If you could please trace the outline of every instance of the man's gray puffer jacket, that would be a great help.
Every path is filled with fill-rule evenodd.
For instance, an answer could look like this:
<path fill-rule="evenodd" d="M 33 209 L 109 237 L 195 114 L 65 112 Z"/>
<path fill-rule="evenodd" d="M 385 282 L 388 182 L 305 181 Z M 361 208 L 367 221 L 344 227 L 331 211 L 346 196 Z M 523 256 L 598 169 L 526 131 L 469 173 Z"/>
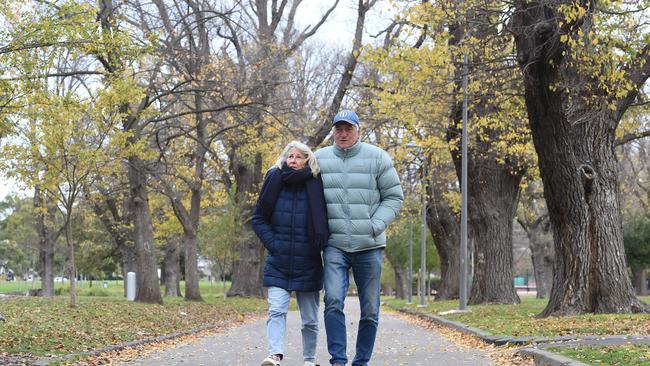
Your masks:
<path fill-rule="evenodd" d="M 334 145 L 319 150 L 315 153 L 320 167 L 327 207 L 330 236 L 328 244 L 346 252 L 354 252 L 382 247 L 386 245 L 386 227 L 393 221 L 403 202 L 403 194 L 398 175 L 387 152 L 373 145 L 359 142 L 345 150 Z"/>

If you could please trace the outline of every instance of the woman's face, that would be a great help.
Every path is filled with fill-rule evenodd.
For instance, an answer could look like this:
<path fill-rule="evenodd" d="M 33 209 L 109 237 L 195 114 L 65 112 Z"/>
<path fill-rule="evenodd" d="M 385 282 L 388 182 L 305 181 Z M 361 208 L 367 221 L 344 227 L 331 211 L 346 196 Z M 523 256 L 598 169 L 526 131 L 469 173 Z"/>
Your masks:
<path fill-rule="evenodd" d="M 286 162 L 289 167 L 293 169 L 300 169 L 304 168 L 307 160 L 305 156 L 298 150 L 296 148 L 292 148 L 288 153 L 287 159 Z"/>

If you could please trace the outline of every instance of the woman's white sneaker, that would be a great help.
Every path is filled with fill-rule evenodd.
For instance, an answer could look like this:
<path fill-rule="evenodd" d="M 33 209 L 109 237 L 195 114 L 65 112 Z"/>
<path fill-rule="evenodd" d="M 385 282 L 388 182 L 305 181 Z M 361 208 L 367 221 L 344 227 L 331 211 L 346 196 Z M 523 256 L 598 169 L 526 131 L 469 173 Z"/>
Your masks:
<path fill-rule="evenodd" d="M 277 354 L 272 354 L 267 357 L 262 361 L 261 366 L 278 366 L 282 365 L 280 363 L 281 359 L 280 356 L 276 355 Z"/>

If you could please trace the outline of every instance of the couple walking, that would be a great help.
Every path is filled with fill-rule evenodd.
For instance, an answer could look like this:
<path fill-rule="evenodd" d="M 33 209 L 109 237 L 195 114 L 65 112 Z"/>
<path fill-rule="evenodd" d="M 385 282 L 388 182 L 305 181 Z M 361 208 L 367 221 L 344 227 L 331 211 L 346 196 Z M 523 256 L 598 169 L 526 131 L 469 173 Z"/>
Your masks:
<path fill-rule="evenodd" d="M 267 250 L 263 285 L 268 288 L 268 309 L 267 331 L 269 356 L 262 361 L 262 366 L 279 366 L 282 361 L 286 319 L 291 292 L 295 291 L 302 322 L 302 337 L 304 366 L 314 366 L 318 331 L 319 294 L 324 285 L 324 319 L 331 365 L 346 365 L 348 361 L 346 353 L 346 325 L 343 307 L 349 284 L 350 268 L 358 290 L 361 312 L 353 366 L 367 366 L 373 350 L 379 319 L 381 266 L 386 239 L 386 227 L 395 217 L 403 202 L 403 194 L 397 173 L 388 154 L 382 149 L 359 141 L 359 118 L 353 111 L 340 111 L 332 121 L 334 145 L 318 150 L 315 154 L 304 144 L 294 141 L 287 145 L 274 166 L 267 173 L 253 215 L 253 228 Z"/>

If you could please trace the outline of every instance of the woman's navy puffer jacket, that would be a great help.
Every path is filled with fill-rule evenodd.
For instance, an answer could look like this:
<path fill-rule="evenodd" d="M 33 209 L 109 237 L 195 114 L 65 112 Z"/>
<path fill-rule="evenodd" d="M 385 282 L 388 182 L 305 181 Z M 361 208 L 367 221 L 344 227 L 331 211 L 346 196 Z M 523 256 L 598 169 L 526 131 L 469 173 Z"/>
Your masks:
<path fill-rule="evenodd" d="M 267 254 L 264 272 L 263 285 L 267 287 L 271 286 L 283 288 L 288 291 L 317 291 L 322 289 L 323 269 L 321 255 L 321 250 L 309 241 L 307 233 L 308 204 L 307 195 L 304 184 L 296 185 L 288 185 L 284 184 L 275 204 L 270 224 L 266 219 L 257 205 L 255 209 L 252 220 L 254 230 L 263 243 L 267 250 Z"/>

